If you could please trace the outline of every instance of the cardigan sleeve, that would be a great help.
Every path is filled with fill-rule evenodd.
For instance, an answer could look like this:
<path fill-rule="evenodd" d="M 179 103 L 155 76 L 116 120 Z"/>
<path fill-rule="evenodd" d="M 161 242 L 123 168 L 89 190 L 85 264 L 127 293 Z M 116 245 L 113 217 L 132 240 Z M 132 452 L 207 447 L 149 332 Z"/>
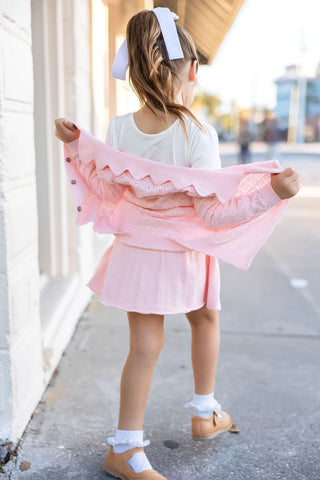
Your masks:
<path fill-rule="evenodd" d="M 245 223 L 256 217 L 261 215 L 282 201 L 273 189 L 270 183 L 262 188 L 248 195 L 244 195 L 233 198 L 223 205 L 216 196 L 204 197 L 194 197 L 194 203 L 195 209 L 201 222 L 206 228 L 216 230 L 228 228 Z"/>

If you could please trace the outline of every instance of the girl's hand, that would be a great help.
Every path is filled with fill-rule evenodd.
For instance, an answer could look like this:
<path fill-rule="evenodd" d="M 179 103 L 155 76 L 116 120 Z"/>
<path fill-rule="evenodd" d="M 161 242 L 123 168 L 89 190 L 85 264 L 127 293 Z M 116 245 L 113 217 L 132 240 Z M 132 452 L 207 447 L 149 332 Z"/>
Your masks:
<path fill-rule="evenodd" d="M 65 143 L 68 143 L 78 139 L 78 138 L 80 134 L 80 130 L 74 124 L 63 118 L 60 118 L 55 120 L 56 129 L 55 134 L 57 137 Z"/>
<path fill-rule="evenodd" d="M 300 188 L 300 176 L 293 168 L 289 167 L 278 174 L 271 174 L 271 185 L 273 189 L 281 199 L 287 199 L 292 197 L 297 194 Z"/>

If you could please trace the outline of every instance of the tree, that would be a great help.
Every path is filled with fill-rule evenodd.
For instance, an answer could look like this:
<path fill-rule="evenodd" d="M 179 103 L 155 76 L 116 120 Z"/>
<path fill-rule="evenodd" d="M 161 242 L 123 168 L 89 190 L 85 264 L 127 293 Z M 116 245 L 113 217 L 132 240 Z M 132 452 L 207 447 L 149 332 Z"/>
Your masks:
<path fill-rule="evenodd" d="M 195 96 L 195 104 L 204 109 L 204 112 L 207 117 L 217 117 L 218 115 L 216 111 L 218 107 L 222 104 L 221 100 L 217 97 L 206 92 L 198 92 Z"/>

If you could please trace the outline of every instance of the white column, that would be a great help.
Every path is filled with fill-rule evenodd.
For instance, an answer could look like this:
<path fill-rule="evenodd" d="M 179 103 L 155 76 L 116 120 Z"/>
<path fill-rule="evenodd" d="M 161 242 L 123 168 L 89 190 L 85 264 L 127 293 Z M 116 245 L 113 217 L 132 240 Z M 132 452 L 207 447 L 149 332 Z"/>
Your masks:
<path fill-rule="evenodd" d="M 35 77 L 35 129 L 39 222 L 39 253 L 41 278 L 45 276 L 40 295 L 40 307 L 44 364 L 44 382 L 48 381 L 64 350 L 69 341 L 79 317 L 91 297 L 91 292 L 85 286 L 93 269 L 92 255 L 92 226 L 80 228 L 75 225 L 76 216 L 66 175 L 63 156 L 63 144 L 55 136 L 54 119 L 60 117 L 66 117 L 90 130 L 91 118 L 90 50 L 89 24 L 90 26 L 89 0 L 66 1 L 60 0 L 32 0 L 32 21 L 33 53 Z"/>
<path fill-rule="evenodd" d="M 37 165 L 37 180 L 39 223 L 39 259 L 41 274 L 50 277 L 58 275 L 67 275 L 69 271 L 68 258 L 67 218 L 65 213 L 66 193 L 66 185 L 61 146 L 54 135 L 54 119 L 64 114 L 64 82 L 62 12 L 62 0 L 49 1 L 45 0 L 32 0 L 32 28 L 35 82 L 35 120 L 36 130 L 35 134 Z"/>
<path fill-rule="evenodd" d="M 65 50 L 64 61 L 64 71 L 65 97 L 64 116 L 90 131 L 92 123 L 92 102 L 90 35 L 90 2 L 86 0 L 71 0 L 63 3 L 63 24 Z M 71 271 L 76 271 L 83 283 L 88 280 L 88 276 L 94 267 L 94 259 L 92 246 L 93 238 L 93 232 L 91 224 L 78 228 L 75 224 L 75 213 L 70 189 L 68 185 L 67 194 L 67 213 L 68 217 L 69 249 Z"/>

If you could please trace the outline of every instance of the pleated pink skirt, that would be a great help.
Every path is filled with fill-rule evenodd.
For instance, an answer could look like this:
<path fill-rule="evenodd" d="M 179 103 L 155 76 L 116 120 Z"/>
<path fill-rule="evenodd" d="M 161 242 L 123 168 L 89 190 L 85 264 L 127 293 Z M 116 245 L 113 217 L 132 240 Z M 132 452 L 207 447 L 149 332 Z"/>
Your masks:
<path fill-rule="evenodd" d="M 206 304 L 209 309 L 221 309 L 220 302 L 220 277 L 219 264 L 217 259 L 192 250 L 177 252 L 147 249 L 131 246 L 121 242 L 116 238 L 111 247 L 107 250 L 97 266 L 93 276 L 87 285 L 94 292 L 100 295 L 100 302 L 105 305 L 119 308 L 127 311 L 148 314 L 167 314 L 186 313 L 200 308 Z"/>

